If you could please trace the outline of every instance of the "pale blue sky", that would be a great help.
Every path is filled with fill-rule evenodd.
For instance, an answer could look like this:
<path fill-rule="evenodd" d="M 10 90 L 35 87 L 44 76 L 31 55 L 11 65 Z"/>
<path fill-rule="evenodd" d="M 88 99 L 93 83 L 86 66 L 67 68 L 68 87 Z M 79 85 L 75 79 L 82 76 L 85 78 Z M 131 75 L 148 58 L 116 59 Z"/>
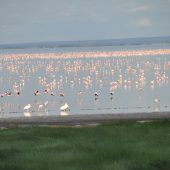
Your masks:
<path fill-rule="evenodd" d="M 138 37 L 165 36 L 170 35 L 170 0 L 0 0 L 0 44 L 11 43 L 33 42 L 50 41 L 85 40 L 110 39 Z"/>

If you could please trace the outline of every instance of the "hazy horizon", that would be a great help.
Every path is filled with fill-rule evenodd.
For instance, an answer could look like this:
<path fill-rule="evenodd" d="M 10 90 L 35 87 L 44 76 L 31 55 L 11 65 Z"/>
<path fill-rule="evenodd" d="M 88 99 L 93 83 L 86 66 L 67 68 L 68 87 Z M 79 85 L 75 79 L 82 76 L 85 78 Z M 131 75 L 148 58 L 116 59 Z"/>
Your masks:
<path fill-rule="evenodd" d="M 170 36 L 161 36 L 157 37 L 140 37 L 126 38 L 108 39 L 101 39 L 97 40 L 93 39 L 85 40 L 75 40 L 55 41 L 48 41 L 30 42 L 15 43 L 11 43 L 1 44 L 0 42 L 0 47 L 4 46 L 27 45 L 49 44 L 53 45 L 52 44 L 60 45 L 65 44 L 71 44 L 80 43 L 80 45 L 81 47 L 81 44 L 96 43 L 100 43 L 100 45 L 107 43 L 110 43 L 114 45 L 122 45 L 119 43 L 128 44 L 138 43 L 142 42 L 143 44 L 152 42 L 153 43 L 157 43 L 161 42 L 166 43 L 170 43 Z"/>

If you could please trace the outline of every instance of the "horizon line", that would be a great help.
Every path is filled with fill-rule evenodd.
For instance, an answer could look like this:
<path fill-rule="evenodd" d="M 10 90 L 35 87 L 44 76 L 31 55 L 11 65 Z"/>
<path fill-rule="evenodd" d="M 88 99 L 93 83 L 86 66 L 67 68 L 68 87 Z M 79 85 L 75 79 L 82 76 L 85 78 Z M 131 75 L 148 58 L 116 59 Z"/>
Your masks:
<path fill-rule="evenodd" d="M 90 41 L 88 42 L 103 41 L 109 41 L 113 40 L 111 41 L 127 40 L 143 39 L 158 38 L 170 38 L 170 35 L 166 36 L 162 35 L 164 36 L 157 36 L 141 37 L 136 37 L 122 38 L 118 38 L 102 39 L 88 39 L 80 40 L 82 39 L 78 40 L 59 40 L 45 41 L 41 41 L 29 42 L 31 41 L 25 42 L 21 42 L 11 43 L 7 43 L 1 44 L 0 42 L 0 46 L 13 45 L 20 45 L 24 44 L 22 45 L 26 44 L 24 45 L 29 44 L 38 44 L 43 43 L 41 44 L 45 43 L 43 44 L 48 43 L 64 43 L 79 42 L 86 42 Z"/>

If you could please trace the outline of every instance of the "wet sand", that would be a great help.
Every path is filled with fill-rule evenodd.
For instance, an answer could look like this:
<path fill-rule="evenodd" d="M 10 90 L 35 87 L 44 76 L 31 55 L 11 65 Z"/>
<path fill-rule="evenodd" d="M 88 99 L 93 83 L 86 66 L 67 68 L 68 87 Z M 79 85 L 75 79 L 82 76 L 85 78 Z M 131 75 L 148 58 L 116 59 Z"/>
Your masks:
<path fill-rule="evenodd" d="M 84 125 L 95 124 L 106 123 L 117 122 L 121 121 L 134 120 L 138 121 L 151 120 L 159 120 L 170 119 L 170 112 L 156 112 L 146 113 L 142 112 L 144 113 L 125 113 L 113 114 L 103 114 L 83 115 L 79 115 L 59 116 L 45 116 L 39 117 L 41 116 L 29 117 L 25 117 L 5 118 L 0 118 L 0 125 L 1 129 L 3 127 L 11 128 L 9 127 L 21 127 L 40 126 L 65 126 Z"/>

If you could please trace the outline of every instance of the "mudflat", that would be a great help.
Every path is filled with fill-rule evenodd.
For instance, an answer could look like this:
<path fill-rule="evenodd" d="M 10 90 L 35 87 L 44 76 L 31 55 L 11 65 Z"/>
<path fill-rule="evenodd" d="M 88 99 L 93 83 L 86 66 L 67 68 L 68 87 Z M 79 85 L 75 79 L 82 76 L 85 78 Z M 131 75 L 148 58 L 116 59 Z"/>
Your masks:
<path fill-rule="evenodd" d="M 24 117 L 20 117 L 4 118 L 0 118 L 0 127 L 17 127 L 24 126 L 53 125 L 71 125 L 88 124 L 103 123 L 107 123 L 115 121 L 135 120 L 137 121 L 147 120 L 157 120 L 170 119 L 170 112 L 152 112 L 148 113 L 143 112 L 139 113 L 119 113 L 113 114 L 115 113 L 105 114 L 94 114 L 79 115 L 59 116 L 42 116 Z"/>

